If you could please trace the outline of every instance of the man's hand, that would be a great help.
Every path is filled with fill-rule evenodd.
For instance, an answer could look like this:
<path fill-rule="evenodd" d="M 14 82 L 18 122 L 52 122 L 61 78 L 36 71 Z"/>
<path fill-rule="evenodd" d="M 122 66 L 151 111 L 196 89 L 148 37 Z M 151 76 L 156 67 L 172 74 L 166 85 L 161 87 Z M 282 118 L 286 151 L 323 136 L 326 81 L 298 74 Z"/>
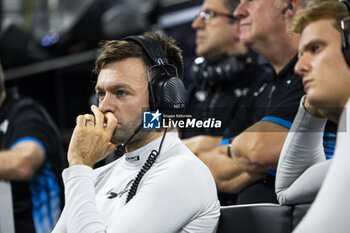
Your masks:
<path fill-rule="evenodd" d="M 327 117 L 323 114 L 325 114 L 323 110 L 322 112 L 322 109 L 312 106 L 308 100 L 307 95 L 304 100 L 304 103 L 303 104 L 306 111 L 312 115 L 319 118 L 324 118 Z"/>
<path fill-rule="evenodd" d="M 262 177 L 260 173 L 258 173 L 243 171 L 239 168 L 234 160 L 227 155 L 227 145 L 222 146 L 218 146 L 213 150 L 201 153 L 198 156 L 208 167 L 213 175 L 216 183 L 217 189 L 220 192 L 231 193 L 236 194 L 240 192 L 245 188 L 251 184 L 261 179 Z"/>
<path fill-rule="evenodd" d="M 116 127 L 117 123 L 117 119 L 112 113 L 108 112 L 104 115 L 96 106 L 92 106 L 91 109 L 94 115 L 88 114 L 83 115 L 79 115 L 76 120 L 77 124 L 73 132 L 68 151 L 68 158 L 69 166 L 80 164 L 86 165 L 92 167 L 99 161 L 103 159 L 110 153 L 115 149 L 115 144 L 111 143 L 110 141 Z"/>
<path fill-rule="evenodd" d="M 342 111 L 342 109 L 338 107 L 323 107 L 325 108 L 317 107 L 313 106 L 308 100 L 306 95 L 306 97 L 303 104 L 306 111 L 312 115 L 319 118 L 326 118 L 331 121 L 337 123 L 338 123 L 340 115 Z"/>

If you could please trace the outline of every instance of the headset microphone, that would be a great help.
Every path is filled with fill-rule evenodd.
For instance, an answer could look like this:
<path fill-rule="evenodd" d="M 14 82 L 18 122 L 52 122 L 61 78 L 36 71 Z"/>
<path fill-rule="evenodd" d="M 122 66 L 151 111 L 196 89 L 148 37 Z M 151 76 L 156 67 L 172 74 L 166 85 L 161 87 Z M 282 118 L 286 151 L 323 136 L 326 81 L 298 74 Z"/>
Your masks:
<path fill-rule="evenodd" d="M 126 146 L 132 139 L 141 129 L 143 124 L 141 123 L 135 130 L 131 137 L 123 144 L 119 145 L 115 150 L 114 153 L 118 158 L 124 155 L 126 151 L 125 150 Z"/>
<path fill-rule="evenodd" d="M 139 36 L 129 36 L 122 39 L 130 42 L 131 41 L 141 46 L 153 65 L 147 69 L 147 74 L 149 93 L 149 102 L 150 110 L 154 111 L 158 110 L 162 113 L 173 114 L 183 113 L 185 109 L 186 95 L 186 90 L 182 81 L 178 76 L 177 68 L 168 58 L 159 42 L 148 36 L 141 35 Z M 139 183 L 146 172 L 150 169 L 160 153 L 166 133 L 167 128 L 165 128 L 158 150 L 152 150 L 148 158 L 132 183 L 127 195 L 126 204 L 130 201 L 136 193 Z M 125 153 L 125 146 L 137 132 L 138 133 L 142 126 L 142 123 L 127 142 L 116 149 L 116 155 Z M 153 78 L 150 77 L 154 74 Z"/>

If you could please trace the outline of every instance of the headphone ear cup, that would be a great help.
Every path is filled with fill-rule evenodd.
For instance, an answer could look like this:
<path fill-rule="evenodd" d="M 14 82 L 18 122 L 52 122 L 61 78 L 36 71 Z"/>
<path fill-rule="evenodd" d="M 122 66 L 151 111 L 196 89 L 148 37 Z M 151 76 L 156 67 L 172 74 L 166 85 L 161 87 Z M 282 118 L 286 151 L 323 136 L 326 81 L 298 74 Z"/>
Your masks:
<path fill-rule="evenodd" d="M 152 111 L 156 111 L 158 109 L 165 114 L 172 114 L 183 113 L 185 109 L 186 95 L 186 90 L 184 85 L 181 79 L 177 77 L 162 74 L 158 75 L 151 80 L 149 91 L 150 89 L 150 106 Z"/>

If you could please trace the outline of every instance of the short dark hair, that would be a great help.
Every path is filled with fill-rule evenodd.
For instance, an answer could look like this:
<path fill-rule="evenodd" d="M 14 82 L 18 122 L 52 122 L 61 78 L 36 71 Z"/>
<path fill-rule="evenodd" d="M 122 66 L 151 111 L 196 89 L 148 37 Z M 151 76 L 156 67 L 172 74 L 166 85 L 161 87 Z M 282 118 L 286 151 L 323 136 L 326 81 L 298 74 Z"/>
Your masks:
<path fill-rule="evenodd" d="M 111 40 L 109 41 L 105 41 L 100 44 L 101 48 L 100 49 L 101 54 L 100 54 L 95 63 L 95 66 L 93 71 L 97 76 L 101 70 L 105 65 L 128 58 L 133 57 L 141 57 L 147 67 L 151 67 L 152 63 L 150 59 L 141 46 L 137 43 L 133 41 L 117 40 Z M 157 41 L 162 47 L 166 57 L 168 58 L 168 62 L 176 67 L 178 72 L 179 77 L 182 78 L 184 71 L 184 67 L 182 53 L 181 49 L 177 46 L 175 41 L 173 38 L 162 35 L 158 33 L 151 32 L 147 32 L 142 35 L 152 38 Z"/>

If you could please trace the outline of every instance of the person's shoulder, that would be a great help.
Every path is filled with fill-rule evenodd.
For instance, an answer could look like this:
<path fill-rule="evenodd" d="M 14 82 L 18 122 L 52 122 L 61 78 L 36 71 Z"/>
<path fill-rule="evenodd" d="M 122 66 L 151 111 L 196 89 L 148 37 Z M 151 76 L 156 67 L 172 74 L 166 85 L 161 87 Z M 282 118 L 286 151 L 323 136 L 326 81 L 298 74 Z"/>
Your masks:
<path fill-rule="evenodd" d="M 180 143 L 173 147 L 169 150 L 164 153 L 159 155 L 157 165 L 154 171 L 165 180 L 170 180 L 173 182 L 172 185 L 176 185 L 178 187 L 185 187 L 192 192 L 197 193 L 205 192 L 205 193 L 213 195 L 216 193 L 216 188 L 214 179 L 208 167 L 182 143 Z"/>
<path fill-rule="evenodd" d="M 27 119 L 34 118 L 32 117 L 42 119 L 45 121 L 49 120 L 49 118 L 51 122 L 51 118 L 46 110 L 41 103 L 30 97 L 20 97 L 12 100 L 11 115 L 15 117 L 23 117 Z"/>
<path fill-rule="evenodd" d="M 93 170 L 95 178 L 95 185 L 96 185 L 101 182 L 100 181 L 104 179 L 104 177 L 110 173 L 115 167 L 119 163 L 120 163 L 122 157 L 110 163 L 100 167 L 96 168 Z"/>
<path fill-rule="evenodd" d="M 212 176 L 210 171 L 206 165 L 189 149 L 181 142 L 175 146 L 170 149 L 167 153 L 167 155 L 163 162 L 167 164 L 176 170 L 185 173 L 189 174 L 190 173 L 195 173 L 199 174 L 199 173 L 206 176 Z"/>
<path fill-rule="evenodd" d="M 98 175 L 102 175 L 106 173 L 107 172 L 108 172 L 112 169 L 113 169 L 114 166 L 116 166 L 117 162 L 118 164 L 121 158 L 118 159 L 114 161 L 99 167 L 94 169 L 94 174 L 98 176 Z"/>
<path fill-rule="evenodd" d="M 16 113 L 25 110 L 29 110 L 29 111 L 34 109 L 37 108 L 37 104 L 34 99 L 27 97 L 18 97 L 8 96 L 10 97 L 6 97 L 9 101 L 11 104 L 11 111 Z"/>

